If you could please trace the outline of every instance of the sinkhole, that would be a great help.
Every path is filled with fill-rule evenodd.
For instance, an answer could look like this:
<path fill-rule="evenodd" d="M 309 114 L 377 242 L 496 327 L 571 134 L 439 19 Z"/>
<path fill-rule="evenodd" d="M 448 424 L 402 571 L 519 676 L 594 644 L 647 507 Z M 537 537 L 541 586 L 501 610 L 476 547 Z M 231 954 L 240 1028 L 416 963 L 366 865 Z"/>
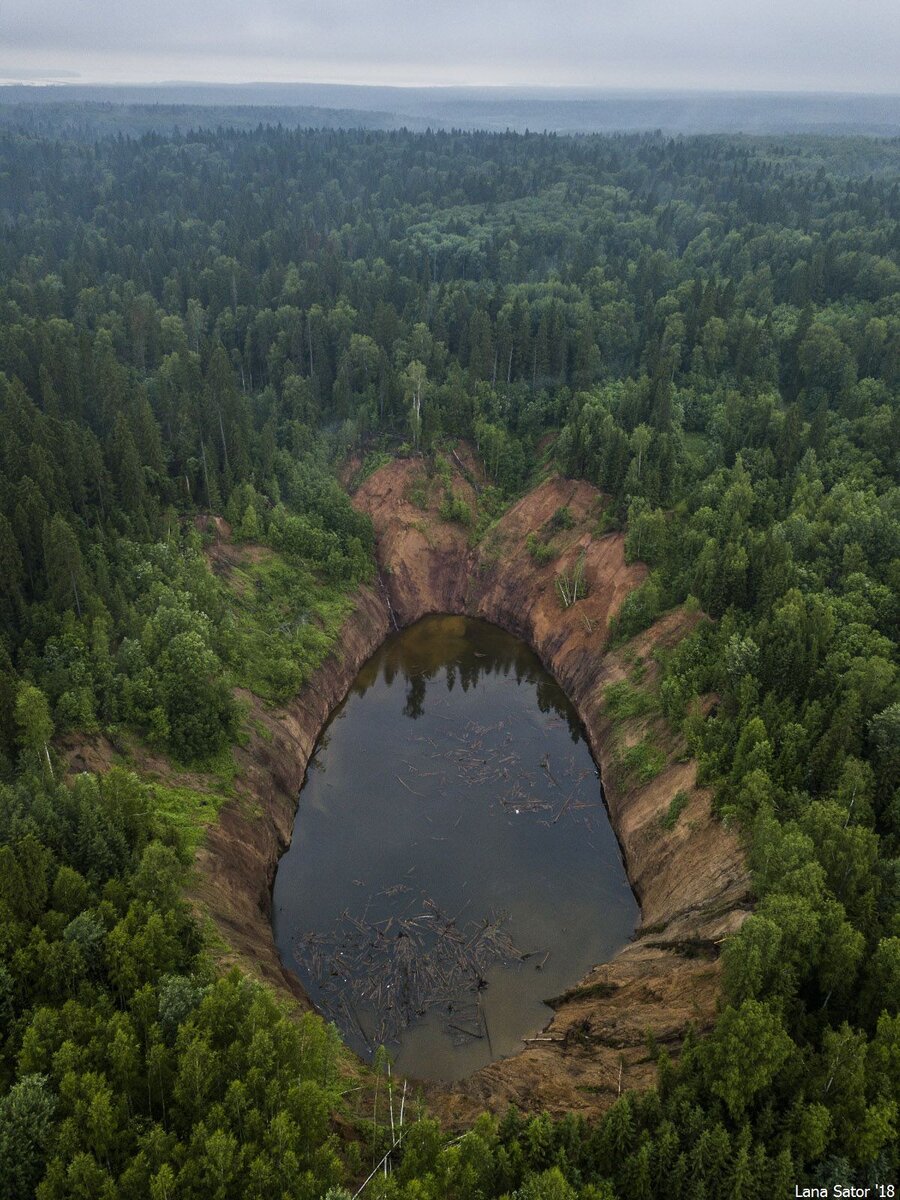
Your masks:
<path fill-rule="evenodd" d="M 634 931 L 639 912 L 604 805 L 599 776 L 576 712 L 562 689 L 524 642 L 490 623 L 458 616 L 429 616 L 387 639 L 363 667 L 321 734 L 302 787 L 290 846 L 280 861 L 273 889 L 273 930 L 282 961 L 295 972 L 318 1009 L 339 1027 L 347 1043 L 365 1057 L 384 1043 L 400 1071 L 416 1078 L 453 1080 L 518 1051 L 553 1015 L 545 1001 L 578 983 L 593 965 L 613 957 Z"/>

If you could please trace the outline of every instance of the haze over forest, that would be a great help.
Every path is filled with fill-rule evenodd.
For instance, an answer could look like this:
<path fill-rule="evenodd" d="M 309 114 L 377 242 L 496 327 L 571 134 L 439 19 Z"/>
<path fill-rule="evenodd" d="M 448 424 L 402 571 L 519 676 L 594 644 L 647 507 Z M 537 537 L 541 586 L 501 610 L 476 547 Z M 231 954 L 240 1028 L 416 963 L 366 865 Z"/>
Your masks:
<path fill-rule="evenodd" d="M 0 88 L 0 124 L 58 130 L 131 133 L 185 131 L 192 128 L 221 126 L 250 129 L 260 124 L 281 124 L 288 127 L 399 129 L 473 129 L 576 133 L 660 131 L 671 134 L 737 133 L 782 135 L 794 133 L 896 135 L 900 132 L 900 96 L 826 93 L 599 90 L 595 88 L 410 88 L 316 84 L 179 84 L 91 86 L 69 83 L 50 87 L 9 84 Z"/>
<path fill-rule="evenodd" d="M 889 0 L 862 0 L 850 6 L 837 1 L 691 0 L 676 6 L 657 0 L 624 5 L 608 0 L 564 0 L 552 6 L 533 0 L 486 5 L 464 0 L 447 8 L 401 0 L 308 0 L 304 3 L 269 0 L 250 6 L 233 0 L 161 1 L 151 7 L 100 0 L 87 9 L 57 0 L 6 0 L 0 20 L 0 98 L 1 122 L 59 131 L 167 132 L 220 125 L 248 129 L 262 122 L 302 127 L 393 129 L 468 129 L 579 133 L 625 132 L 786 134 L 801 133 L 896 135 L 900 132 L 900 86 L 895 55 L 900 39 L 900 7 Z"/>

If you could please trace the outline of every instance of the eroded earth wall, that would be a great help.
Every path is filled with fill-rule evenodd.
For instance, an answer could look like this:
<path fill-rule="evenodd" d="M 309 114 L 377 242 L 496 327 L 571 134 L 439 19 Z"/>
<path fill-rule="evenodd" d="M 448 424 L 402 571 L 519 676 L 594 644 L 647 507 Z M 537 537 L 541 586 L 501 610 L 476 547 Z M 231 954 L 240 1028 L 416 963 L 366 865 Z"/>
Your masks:
<path fill-rule="evenodd" d="M 298 696 L 281 710 L 272 710 L 250 696 L 254 733 L 239 753 L 239 799 L 225 806 L 199 852 L 195 897 L 210 914 L 236 961 L 308 1004 L 298 980 L 282 967 L 271 933 L 271 886 L 277 863 L 290 838 L 298 792 L 319 732 L 360 668 L 390 631 L 430 613 L 466 614 L 489 620 L 528 641 L 565 689 L 579 711 L 604 783 L 605 798 L 642 914 L 634 940 L 554 1003 L 555 1015 L 547 1029 L 516 1056 L 490 1065 L 458 1085 L 428 1085 L 428 1096 L 445 1119 L 462 1121 L 486 1107 L 595 1112 L 608 1106 L 623 1089 L 652 1083 L 655 1071 L 648 1052 L 648 1036 L 676 1052 L 690 1024 L 701 1030 L 712 1022 L 719 999 L 719 945 L 740 923 L 748 909 L 748 880 L 740 844 L 711 813 L 709 792 L 696 786 L 696 766 L 659 716 L 615 726 L 604 710 L 603 693 L 609 685 L 627 677 L 635 661 L 644 663 L 644 685 L 653 685 L 654 647 L 675 644 L 701 617 L 677 609 L 616 653 L 606 653 L 608 620 L 647 573 L 641 564 L 626 564 L 621 533 L 597 534 L 602 498 L 590 485 L 554 478 L 542 484 L 512 507 L 473 549 L 465 528 L 440 520 L 436 502 L 423 501 L 420 460 L 391 462 L 362 483 L 353 502 L 373 519 L 380 578 L 361 592 L 334 652 Z M 621 767 L 621 751 L 649 733 L 666 754 L 664 769 L 640 786 Z M 525 543 L 529 533 L 544 529 L 563 505 L 573 521 L 554 541 L 559 556 L 542 567 Z M 563 610 L 554 579 L 582 558 L 587 597 Z M 674 794 L 686 792 L 686 805 L 671 830 L 660 822 Z M 472 476 L 454 476 L 453 491 L 476 505 Z"/>

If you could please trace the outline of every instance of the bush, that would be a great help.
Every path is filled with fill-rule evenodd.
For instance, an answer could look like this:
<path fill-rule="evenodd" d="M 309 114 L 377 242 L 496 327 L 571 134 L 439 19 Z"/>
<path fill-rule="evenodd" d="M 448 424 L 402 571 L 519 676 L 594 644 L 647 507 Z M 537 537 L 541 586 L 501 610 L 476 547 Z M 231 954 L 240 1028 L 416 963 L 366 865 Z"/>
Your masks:
<path fill-rule="evenodd" d="M 665 765 L 665 756 L 662 751 L 652 745 L 646 738 L 626 750 L 622 756 L 622 764 L 626 771 L 633 776 L 640 785 L 649 782 L 659 774 Z"/>
<path fill-rule="evenodd" d="M 610 629 L 613 641 L 623 641 L 650 627 L 662 611 L 660 587 L 652 574 L 645 582 L 627 596 L 618 613 L 610 622 Z"/>
<path fill-rule="evenodd" d="M 526 541 L 527 548 L 534 562 L 541 566 L 545 565 L 554 559 L 557 555 L 555 550 L 549 545 L 539 540 L 533 532 L 528 534 Z"/>
<path fill-rule="evenodd" d="M 555 533 L 573 528 L 575 524 L 574 519 L 568 506 L 560 506 L 548 520 L 544 527 L 545 537 L 552 537 Z"/>
<path fill-rule="evenodd" d="M 625 719 L 645 715 L 655 709 L 656 705 L 655 699 L 651 695 L 632 687 L 627 681 L 623 680 L 606 688 L 603 694 L 603 700 L 605 711 L 615 719 Z"/>
<path fill-rule="evenodd" d="M 660 819 L 660 824 L 663 829 L 670 831 L 675 827 L 679 817 L 687 805 L 689 800 L 689 794 L 683 790 L 679 790 L 672 798 L 666 812 Z"/>
<path fill-rule="evenodd" d="M 428 487 L 427 480 L 423 477 L 419 477 L 409 483 L 405 491 L 405 497 L 409 503 L 423 511 L 427 510 L 428 502 Z"/>
<path fill-rule="evenodd" d="M 466 528 L 471 527 L 473 519 L 471 509 L 461 497 L 456 496 L 448 490 L 445 495 L 439 509 L 439 514 L 442 520 L 459 524 Z"/>

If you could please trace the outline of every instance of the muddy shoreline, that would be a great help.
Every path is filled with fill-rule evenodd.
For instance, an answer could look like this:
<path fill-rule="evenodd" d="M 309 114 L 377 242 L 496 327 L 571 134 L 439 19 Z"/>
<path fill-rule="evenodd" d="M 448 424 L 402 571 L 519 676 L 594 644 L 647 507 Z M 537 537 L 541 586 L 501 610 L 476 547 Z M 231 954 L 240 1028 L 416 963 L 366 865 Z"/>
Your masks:
<path fill-rule="evenodd" d="M 637 655 L 654 671 L 650 653 L 656 645 L 675 644 L 699 618 L 676 610 L 615 655 L 604 652 L 608 619 L 647 572 L 640 564 L 626 564 L 621 534 L 597 535 L 600 496 L 590 485 L 557 479 L 544 483 L 510 509 L 473 551 L 464 529 L 439 520 L 438 497 L 419 507 L 408 499 L 423 467 L 414 460 L 391 463 L 364 481 L 353 502 L 371 516 L 376 530 L 379 580 L 359 592 L 355 610 L 343 628 L 339 646 L 294 700 L 280 710 L 270 710 L 249 694 L 254 734 L 237 753 L 239 798 L 224 807 L 198 853 L 194 898 L 211 917 L 228 950 L 222 955 L 309 1005 L 300 983 L 281 964 L 271 931 L 271 889 L 278 860 L 290 840 L 298 792 L 319 733 L 361 667 L 391 630 L 434 612 L 485 618 L 528 642 L 563 687 L 578 711 L 601 774 L 609 813 L 642 914 L 636 938 L 554 1003 L 556 1015 L 541 1035 L 518 1054 L 453 1085 L 428 1085 L 425 1092 L 444 1120 L 464 1121 L 485 1107 L 597 1112 L 609 1106 L 621 1089 L 650 1084 L 655 1072 L 646 1047 L 649 1034 L 676 1053 L 689 1024 L 702 1029 L 714 1019 L 719 993 L 718 943 L 739 925 L 748 908 L 748 877 L 739 843 L 711 814 L 709 793 L 695 786 L 696 767 L 661 720 L 630 722 L 614 730 L 602 706 L 603 689 L 626 676 Z M 625 777 L 612 749 L 650 732 L 666 754 L 666 766 L 650 783 L 637 787 Z M 527 535 L 545 525 L 561 505 L 567 505 L 575 524 L 556 539 L 559 559 L 542 567 L 525 546 Z M 582 557 L 589 596 L 563 612 L 555 593 L 555 575 Z M 690 798 L 674 830 L 664 831 L 659 821 L 676 791 L 686 791 Z M 470 484 L 456 475 L 453 490 L 475 502 Z"/>

